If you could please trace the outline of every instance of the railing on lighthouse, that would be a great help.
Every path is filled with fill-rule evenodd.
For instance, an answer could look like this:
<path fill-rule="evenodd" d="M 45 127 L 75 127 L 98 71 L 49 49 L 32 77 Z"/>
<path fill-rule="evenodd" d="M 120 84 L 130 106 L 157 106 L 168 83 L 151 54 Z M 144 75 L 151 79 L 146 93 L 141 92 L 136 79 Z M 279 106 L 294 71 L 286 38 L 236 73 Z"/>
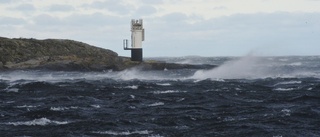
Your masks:
<path fill-rule="evenodd" d="M 137 20 L 133 19 L 131 21 L 131 47 L 128 47 L 128 40 L 126 39 L 123 40 L 123 44 L 124 50 L 131 50 L 131 60 L 134 61 L 142 61 L 143 59 L 142 41 L 144 41 L 145 37 L 145 32 L 143 26 L 143 20 L 141 19 Z"/>
<path fill-rule="evenodd" d="M 128 47 L 128 39 L 124 39 L 123 42 L 123 46 L 124 50 L 130 50 L 132 49 Z"/>

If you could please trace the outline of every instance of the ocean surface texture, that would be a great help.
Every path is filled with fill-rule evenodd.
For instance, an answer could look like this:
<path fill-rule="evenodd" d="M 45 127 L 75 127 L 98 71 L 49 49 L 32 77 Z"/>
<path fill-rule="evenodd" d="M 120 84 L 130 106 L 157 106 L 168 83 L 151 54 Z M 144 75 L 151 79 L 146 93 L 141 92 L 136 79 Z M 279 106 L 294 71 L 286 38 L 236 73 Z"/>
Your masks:
<path fill-rule="evenodd" d="M 224 136 L 229 137 L 236 136 L 289 137 L 297 136 L 306 137 L 320 137 L 320 56 L 298 57 L 261 57 L 247 56 L 242 58 L 220 57 L 207 57 L 158 58 L 154 59 L 177 63 L 202 64 L 216 64 L 221 66 L 211 70 L 194 70 L 190 69 L 153 71 L 142 71 L 138 69 L 132 69 L 119 72 L 110 71 L 102 72 L 61 72 L 39 71 L 24 71 L 0 72 L 0 135 L 4 137 L 19 136 L 67 136 L 71 137 L 86 136 L 143 136 L 147 137 L 204 136 Z"/>

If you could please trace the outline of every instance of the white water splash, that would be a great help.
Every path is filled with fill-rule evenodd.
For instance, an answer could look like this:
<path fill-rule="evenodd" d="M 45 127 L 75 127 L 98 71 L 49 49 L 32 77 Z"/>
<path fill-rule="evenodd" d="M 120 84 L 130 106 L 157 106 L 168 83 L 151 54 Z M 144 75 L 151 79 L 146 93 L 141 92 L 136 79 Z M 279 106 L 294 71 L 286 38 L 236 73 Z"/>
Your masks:
<path fill-rule="evenodd" d="M 193 76 L 190 77 L 190 79 L 202 80 L 207 79 L 245 79 L 268 78 L 286 78 L 309 77 L 316 77 L 316 78 L 320 77 L 320 72 L 313 70 L 301 69 L 302 65 L 308 63 L 297 62 L 293 62 L 300 59 L 290 60 L 289 62 L 289 57 L 282 59 L 278 59 L 282 62 L 277 61 L 273 61 L 265 57 L 261 57 L 250 55 L 248 55 L 241 58 L 234 60 L 226 62 L 220 66 L 216 68 L 209 70 L 200 70 L 195 72 Z M 305 67 L 310 67 L 309 65 Z"/>
<path fill-rule="evenodd" d="M 194 79 L 218 79 L 220 78 L 225 79 L 229 79 L 248 78 L 253 78 L 263 76 L 265 71 L 259 65 L 259 63 L 261 63 L 259 58 L 254 56 L 249 55 L 244 57 L 237 60 L 231 61 L 228 62 L 218 67 L 211 70 L 200 70 L 195 73 L 191 78 Z"/>

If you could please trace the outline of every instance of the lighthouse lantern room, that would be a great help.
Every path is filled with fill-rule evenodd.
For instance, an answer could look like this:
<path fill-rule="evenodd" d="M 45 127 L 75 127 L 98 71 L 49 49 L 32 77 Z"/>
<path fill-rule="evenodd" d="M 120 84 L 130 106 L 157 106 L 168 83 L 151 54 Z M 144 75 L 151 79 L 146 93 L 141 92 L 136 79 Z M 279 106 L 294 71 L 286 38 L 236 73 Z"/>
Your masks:
<path fill-rule="evenodd" d="M 124 51 L 125 50 L 131 50 L 131 60 L 134 61 L 143 61 L 143 54 L 142 45 L 142 41 L 144 41 L 145 37 L 145 35 L 143 25 L 143 20 L 141 19 L 137 20 L 133 19 L 131 21 L 131 47 L 128 47 L 128 41 L 127 39 L 123 40 Z"/>

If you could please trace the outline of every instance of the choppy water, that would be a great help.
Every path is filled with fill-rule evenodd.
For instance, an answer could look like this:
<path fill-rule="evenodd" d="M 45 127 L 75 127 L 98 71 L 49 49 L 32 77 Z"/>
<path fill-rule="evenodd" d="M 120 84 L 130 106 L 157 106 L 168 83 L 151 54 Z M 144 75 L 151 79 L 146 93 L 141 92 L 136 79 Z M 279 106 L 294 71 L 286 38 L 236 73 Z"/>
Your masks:
<path fill-rule="evenodd" d="M 320 57 L 256 57 L 249 56 L 241 58 L 233 58 L 213 57 L 207 58 L 195 57 L 173 58 L 158 58 L 158 60 L 164 60 L 168 62 L 197 64 L 217 64 L 222 66 L 212 70 L 186 70 L 141 71 L 134 69 L 117 72 L 108 71 L 96 73 L 92 72 L 61 72 L 27 71 L 0 72 L 0 136 L 148 136 L 152 137 L 169 136 L 265 136 L 273 137 L 302 136 L 320 136 Z"/>

